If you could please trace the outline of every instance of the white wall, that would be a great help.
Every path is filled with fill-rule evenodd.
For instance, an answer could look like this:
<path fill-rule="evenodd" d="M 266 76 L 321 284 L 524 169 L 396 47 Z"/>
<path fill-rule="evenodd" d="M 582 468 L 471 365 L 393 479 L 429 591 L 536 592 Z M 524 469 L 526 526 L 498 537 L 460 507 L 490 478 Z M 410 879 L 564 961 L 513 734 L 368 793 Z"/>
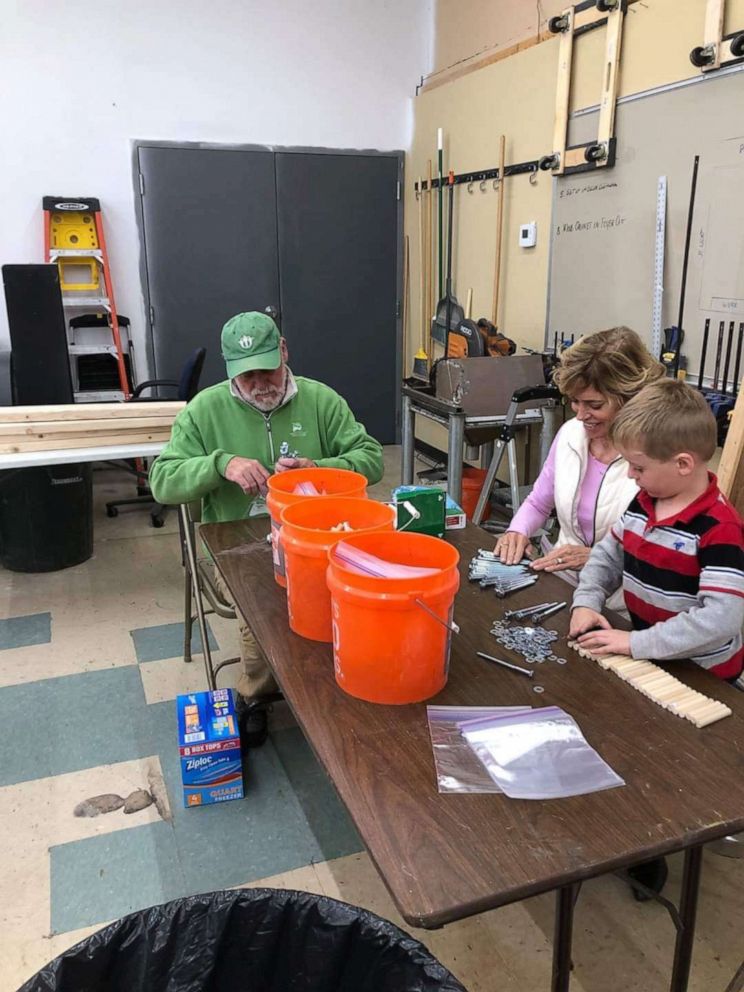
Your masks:
<path fill-rule="evenodd" d="M 41 202 L 42 195 L 97 196 L 102 202 L 118 310 L 131 318 L 138 355 L 144 356 L 145 324 L 131 166 L 132 140 L 149 139 L 375 149 L 408 149 L 412 132 L 412 100 L 418 78 L 430 70 L 433 32 L 433 0 L 123 0 L 3 0 L 0 32 L 0 93 L 4 94 L 2 180 L 5 192 L 0 239 L 0 263 L 43 261 Z M 6 308 L 0 303 L 0 347 L 8 346 Z"/>

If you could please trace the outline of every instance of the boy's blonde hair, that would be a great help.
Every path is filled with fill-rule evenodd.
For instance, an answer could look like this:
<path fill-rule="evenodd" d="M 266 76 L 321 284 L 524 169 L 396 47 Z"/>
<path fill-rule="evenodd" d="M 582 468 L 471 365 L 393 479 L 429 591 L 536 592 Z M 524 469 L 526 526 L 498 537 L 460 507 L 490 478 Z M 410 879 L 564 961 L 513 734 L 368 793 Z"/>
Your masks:
<path fill-rule="evenodd" d="M 610 426 L 609 437 L 617 448 L 628 450 L 636 446 L 648 457 L 661 461 L 668 461 L 680 452 L 690 452 L 706 462 L 710 460 L 717 446 L 717 427 L 715 418 L 703 395 L 680 380 L 665 378 L 644 388 L 624 406 Z"/>
<path fill-rule="evenodd" d="M 597 332 L 581 339 L 561 354 L 559 365 L 554 374 L 554 382 L 562 392 L 571 399 L 587 388 L 592 388 L 614 402 L 617 407 L 622 407 L 645 385 L 662 377 L 665 373 L 663 365 L 652 357 L 636 332 L 625 326 L 620 326 Z"/>

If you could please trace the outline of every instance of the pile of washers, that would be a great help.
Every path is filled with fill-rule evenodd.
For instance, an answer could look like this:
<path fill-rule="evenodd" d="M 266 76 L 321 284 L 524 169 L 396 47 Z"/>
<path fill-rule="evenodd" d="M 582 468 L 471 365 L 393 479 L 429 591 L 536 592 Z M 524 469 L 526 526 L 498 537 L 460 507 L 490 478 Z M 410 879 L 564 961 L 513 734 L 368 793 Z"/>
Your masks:
<path fill-rule="evenodd" d="M 534 608 L 531 614 L 523 610 L 506 612 L 504 621 L 495 619 L 490 632 L 500 644 L 519 654 L 530 664 L 539 664 L 547 660 L 566 665 L 567 659 L 555 655 L 551 644 L 559 637 L 555 630 L 546 630 L 537 626 L 526 626 L 514 625 L 509 621 L 516 618 L 522 619 L 524 615 L 541 619 L 563 608 L 566 603 L 541 604 L 540 608 Z"/>

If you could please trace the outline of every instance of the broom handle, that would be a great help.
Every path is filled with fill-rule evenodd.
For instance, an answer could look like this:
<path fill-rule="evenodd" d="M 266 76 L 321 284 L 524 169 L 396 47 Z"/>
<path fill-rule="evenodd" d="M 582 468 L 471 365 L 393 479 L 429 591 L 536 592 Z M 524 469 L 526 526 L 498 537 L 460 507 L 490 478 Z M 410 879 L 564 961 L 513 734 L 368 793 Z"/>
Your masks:
<path fill-rule="evenodd" d="M 497 329 L 499 325 L 500 279 L 502 244 L 504 201 L 505 143 L 505 136 L 501 134 L 499 149 L 499 183 L 498 216 L 496 240 L 493 309 L 492 322 Z"/>
<path fill-rule="evenodd" d="M 444 293 L 443 238 L 443 133 L 440 127 L 437 134 L 438 150 L 438 177 L 439 181 L 438 190 L 438 263 L 439 285 L 439 299 L 443 299 Z"/>
<path fill-rule="evenodd" d="M 432 183 L 432 162 L 429 158 L 427 165 L 427 195 L 428 199 L 427 222 L 427 275 L 428 297 L 429 339 L 429 354 L 432 354 L 431 324 L 435 310 L 433 267 L 433 258 L 434 203 Z"/>
<path fill-rule="evenodd" d="M 419 192 L 418 203 L 419 264 L 419 307 L 420 343 L 422 351 L 424 347 L 425 319 L 425 290 L 424 225 L 424 208 L 422 182 L 422 178 L 419 176 L 418 185 Z"/>
<path fill-rule="evenodd" d="M 403 272 L 403 313 L 402 318 L 403 326 L 402 330 L 403 342 L 403 346 L 402 351 L 403 355 L 404 367 L 407 363 L 410 311 L 410 259 L 409 236 L 405 234 L 404 241 Z"/>

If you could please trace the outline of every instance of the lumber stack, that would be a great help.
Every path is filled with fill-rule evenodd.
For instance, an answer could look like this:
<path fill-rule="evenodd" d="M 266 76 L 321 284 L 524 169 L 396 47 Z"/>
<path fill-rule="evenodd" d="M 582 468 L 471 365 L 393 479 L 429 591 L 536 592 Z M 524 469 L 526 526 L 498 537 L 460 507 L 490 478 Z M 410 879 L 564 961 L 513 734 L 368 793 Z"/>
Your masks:
<path fill-rule="evenodd" d="M 179 401 L 140 402 L 0 407 L 0 455 L 37 451 L 50 451 L 77 448 L 166 443 L 169 439 L 174 419 L 186 403 Z"/>

